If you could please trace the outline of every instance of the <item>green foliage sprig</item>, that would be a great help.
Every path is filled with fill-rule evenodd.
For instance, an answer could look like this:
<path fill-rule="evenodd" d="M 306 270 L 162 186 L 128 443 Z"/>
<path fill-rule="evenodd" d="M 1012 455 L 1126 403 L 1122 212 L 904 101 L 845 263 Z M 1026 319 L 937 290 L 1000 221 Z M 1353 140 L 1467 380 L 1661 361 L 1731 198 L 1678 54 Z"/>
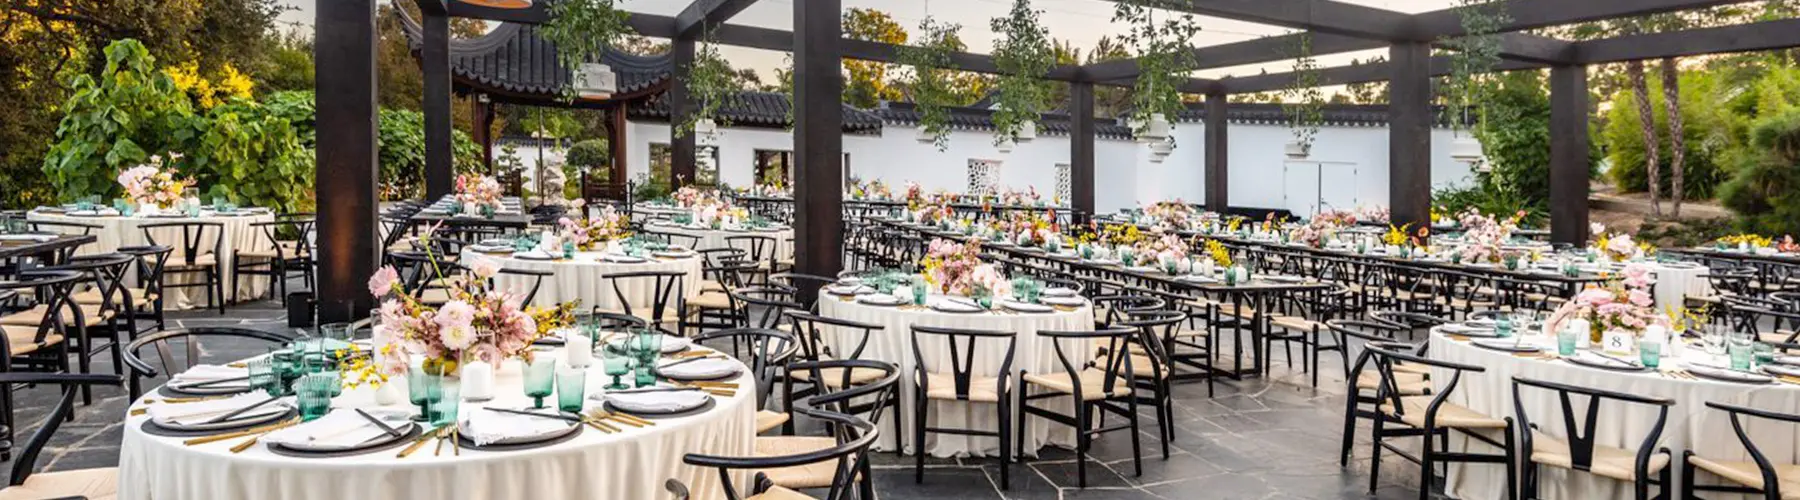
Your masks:
<path fill-rule="evenodd" d="M 555 0 L 548 8 L 551 19 L 537 30 L 539 35 L 556 46 L 559 59 L 566 69 L 577 72 L 582 63 L 597 60 L 604 50 L 617 42 L 626 34 L 635 32 L 626 24 L 630 13 L 617 7 L 616 0 Z M 572 85 L 564 89 L 566 97 L 572 101 L 577 96 Z"/>
<path fill-rule="evenodd" d="M 996 128 L 995 145 L 1017 139 L 1025 124 L 1037 120 L 1046 107 L 1053 89 L 1043 76 L 1055 63 L 1055 54 L 1047 29 L 1039 22 L 1040 11 L 1031 8 L 1030 0 L 1015 0 L 1010 15 L 990 20 L 990 29 L 1002 35 L 993 52 L 996 64 L 1003 73 L 998 82 L 998 105 L 992 118 Z"/>
<path fill-rule="evenodd" d="M 382 109 L 379 116 L 378 134 L 379 188 L 382 199 L 402 199 L 421 196 L 423 192 L 425 162 L 424 115 L 416 110 Z M 453 168 L 456 174 L 481 171 L 485 166 L 481 159 L 481 149 L 462 130 L 452 132 Z"/>
<path fill-rule="evenodd" d="M 1504 9 L 1504 2 L 1491 0 L 1459 0 L 1456 9 L 1465 35 L 1445 40 L 1442 45 L 1451 50 L 1451 73 L 1442 89 L 1453 113 L 1481 108 L 1486 96 L 1493 92 L 1495 85 L 1493 79 L 1485 77 L 1499 64 L 1502 39 L 1499 30 L 1512 20 Z M 1465 123 L 1459 116 L 1452 120 L 1453 126 L 1460 129 Z"/>
<path fill-rule="evenodd" d="M 1320 66 L 1313 54 L 1311 33 L 1301 32 L 1298 37 L 1295 49 L 1293 68 L 1295 78 L 1291 85 L 1282 92 L 1282 105 L 1289 118 L 1291 132 L 1296 143 L 1300 144 L 1303 150 L 1309 151 L 1324 121 L 1323 112 L 1326 99 L 1320 85 L 1322 81 Z"/>
<path fill-rule="evenodd" d="M 897 63 L 911 67 L 911 74 L 907 84 L 920 117 L 919 126 L 933 138 L 933 142 L 941 152 L 947 149 L 951 128 L 949 107 L 954 105 L 955 93 L 952 82 L 950 54 L 959 50 L 962 44 L 958 36 L 960 25 L 953 23 L 940 23 L 928 17 L 920 23 L 921 34 L 918 45 L 902 46 L 898 54 Z"/>
<path fill-rule="evenodd" d="M 733 70 L 720 54 L 711 31 L 697 46 L 694 59 L 685 70 L 687 75 L 687 89 L 689 96 L 698 106 L 682 120 L 675 131 L 676 138 L 692 132 L 699 121 L 709 119 L 716 121 L 720 111 L 727 100 L 733 97 L 739 89 L 734 80 Z"/>
<path fill-rule="evenodd" d="M 1155 11 L 1162 9 L 1180 9 L 1186 2 L 1176 0 L 1121 0 L 1116 3 L 1113 21 L 1128 23 L 1129 31 L 1120 38 L 1138 54 L 1140 73 L 1134 85 L 1132 119 L 1140 129 L 1135 131 L 1142 134 L 1154 115 L 1162 115 L 1169 123 L 1174 123 L 1183 107 L 1178 87 L 1199 64 L 1186 42 L 1202 30 L 1194 15 L 1186 13 L 1170 14 L 1159 21 Z"/>

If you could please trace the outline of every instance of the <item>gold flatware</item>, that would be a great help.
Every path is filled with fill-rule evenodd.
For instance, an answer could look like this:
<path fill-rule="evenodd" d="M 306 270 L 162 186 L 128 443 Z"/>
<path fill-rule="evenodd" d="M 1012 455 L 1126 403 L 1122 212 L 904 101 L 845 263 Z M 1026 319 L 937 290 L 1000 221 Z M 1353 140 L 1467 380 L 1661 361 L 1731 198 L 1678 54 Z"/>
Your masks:
<path fill-rule="evenodd" d="M 622 432 L 622 430 L 598 419 L 587 416 L 583 416 L 583 422 L 597 430 L 607 433 L 617 433 Z"/>
<path fill-rule="evenodd" d="M 417 438 L 407 447 L 397 454 L 397 458 L 405 458 L 415 451 L 420 448 L 428 441 L 434 438 L 445 429 L 443 427 L 438 427 L 421 435 Z"/>
<path fill-rule="evenodd" d="M 1470 337 L 1459 335 L 1446 335 L 1447 338 L 1451 340 L 1465 342 L 1470 341 Z"/>
<path fill-rule="evenodd" d="M 731 382 L 707 381 L 693 381 L 685 383 L 688 385 L 703 387 L 711 387 L 735 389 L 739 387 L 739 383 Z"/>
<path fill-rule="evenodd" d="M 287 420 L 274 424 L 238 431 L 221 434 L 193 438 L 183 441 L 184 445 L 190 446 L 262 434 L 297 424 L 300 420 L 296 418 Z"/>
<path fill-rule="evenodd" d="M 262 435 L 256 435 L 230 448 L 230 451 L 235 454 L 244 451 L 257 443 Z"/>

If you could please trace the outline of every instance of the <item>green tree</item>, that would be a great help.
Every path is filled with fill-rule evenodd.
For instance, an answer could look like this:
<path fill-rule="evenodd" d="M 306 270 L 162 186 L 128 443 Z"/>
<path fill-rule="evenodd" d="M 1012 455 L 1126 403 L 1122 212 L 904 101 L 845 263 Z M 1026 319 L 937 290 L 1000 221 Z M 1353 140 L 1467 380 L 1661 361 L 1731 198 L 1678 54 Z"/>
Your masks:
<path fill-rule="evenodd" d="M 848 59 L 844 59 L 842 65 L 847 74 L 844 86 L 843 97 L 844 102 L 861 108 L 873 108 L 883 101 L 899 101 L 903 94 L 894 84 L 889 74 L 892 66 L 886 63 Z M 876 9 L 850 8 L 845 10 L 841 20 L 844 38 L 901 45 L 908 41 L 907 30 L 887 13 Z"/>
<path fill-rule="evenodd" d="M 416 197 L 422 194 L 424 174 L 424 118 L 422 113 L 413 110 L 393 109 L 383 109 L 379 115 L 378 138 L 378 153 L 380 190 L 384 199 L 400 199 Z M 454 131 L 452 149 L 455 173 L 460 174 L 480 171 L 483 167 L 480 147 L 473 143 L 462 131 Z"/>
<path fill-rule="evenodd" d="M 1642 104 L 1636 91 L 1624 90 L 1614 96 L 1607 120 L 1605 137 L 1609 148 L 1610 178 L 1620 190 L 1630 192 L 1649 191 L 1649 169 L 1639 168 L 1655 157 L 1658 189 L 1666 192 L 1672 188 L 1671 141 L 1660 140 L 1668 128 L 1668 116 L 1660 81 L 1648 80 L 1645 89 L 1651 101 Z M 1718 89 L 1715 75 L 1696 73 L 1681 74 L 1680 100 L 1684 100 L 1682 122 L 1685 171 L 1684 196 L 1690 199 L 1710 199 L 1716 186 L 1728 177 L 1718 166 L 1718 155 L 1726 143 L 1731 119 L 1725 111 L 1730 104 L 1719 101 L 1731 97 Z M 1658 140 L 1654 143 L 1657 149 L 1653 154 L 1646 146 L 1643 121 L 1639 111 L 1649 107 L 1653 120 L 1649 127 Z"/>

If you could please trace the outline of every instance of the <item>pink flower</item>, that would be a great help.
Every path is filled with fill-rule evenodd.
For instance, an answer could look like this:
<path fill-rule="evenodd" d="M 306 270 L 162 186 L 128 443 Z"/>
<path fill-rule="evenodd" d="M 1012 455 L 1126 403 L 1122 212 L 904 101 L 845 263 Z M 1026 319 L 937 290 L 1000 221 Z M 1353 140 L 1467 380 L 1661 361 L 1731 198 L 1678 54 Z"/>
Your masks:
<path fill-rule="evenodd" d="M 395 285 L 399 280 L 399 276 L 396 269 L 391 266 L 384 266 L 373 274 L 369 279 L 368 284 L 369 289 L 372 294 L 378 297 L 387 295 L 393 290 Z"/>
<path fill-rule="evenodd" d="M 471 271 L 476 277 L 483 279 L 487 279 L 492 277 L 498 273 L 500 269 L 499 263 L 493 259 L 482 257 L 478 257 L 472 262 Z"/>

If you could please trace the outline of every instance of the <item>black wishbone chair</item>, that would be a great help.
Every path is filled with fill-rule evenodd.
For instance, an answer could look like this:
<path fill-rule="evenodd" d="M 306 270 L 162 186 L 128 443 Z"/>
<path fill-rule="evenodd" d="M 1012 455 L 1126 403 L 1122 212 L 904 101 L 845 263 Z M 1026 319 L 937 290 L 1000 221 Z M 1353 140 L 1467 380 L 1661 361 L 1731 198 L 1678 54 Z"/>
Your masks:
<path fill-rule="evenodd" d="M 1010 464 L 1012 460 L 1011 395 L 1014 385 L 1011 375 L 1017 341 L 1016 332 L 933 327 L 912 325 L 911 345 L 915 362 L 914 421 L 912 439 L 915 457 L 915 482 L 923 483 L 927 433 L 953 434 L 968 436 L 991 436 L 998 439 L 1000 451 L 1001 489 L 1010 489 Z M 996 404 L 999 418 L 996 431 L 939 427 L 930 427 L 928 423 L 932 401 L 991 404 Z M 997 371 L 976 373 L 975 369 L 978 346 L 1005 345 Z M 924 347 L 933 344 L 948 351 L 932 358 L 944 362 L 928 362 Z M 982 356 L 985 365 L 991 356 Z"/>
<path fill-rule="evenodd" d="M 1667 448 L 1655 449 L 1666 424 L 1669 408 L 1675 404 L 1672 399 L 1647 397 L 1514 376 L 1512 388 L 1515 411 L 1524 433 L 1519 451 L 1527 460 L 1523 481 L 1524 499 L 1537 499 L 1541 466 L 1549 466 L 1575 470 L 1632 483 L 1636 500 L 1671 499 L 1671 453 Z M 1657 407 L 1657 419 L 1636 450 L 1595 444 L 1595 439 L 1602 399 Z M 1521 386 L 1557 392 L 1563 429 L 1567 437 L 1560 438 L 1539 431 L 1539 425 L 1533 424 L 1520 395 Z M 1579 425 L 1571 394 L 1586 396 L 1585 412 Z M 1649 488 L 1653 483 L 1660 486 L 1661 492 L 1652 498 Z"/>
<path fill-rule="evenodd" d="M 1103 328 L 1116 322 L 1125 317 L 1125 313 L 1141 310 L 1158 310 L 1168 307 L 1167 302 L 1149 292 L 1137 292 L 1139 293 L 1104 295 L 1091 298 L 1095 314 L 1097 328 Z"/>
<path fill-rule="evenodd" d="M 832 429 L 836 444 L 830 447 L 782 455 L 746 457 L 725 457 L 687 453 L 683 458 L 684 463 L 695 466 L 717 468 L 725 500 L 806 500 L 814 498 L 789 488 L 777 485 L 763 472 L 757 472 L 746 497 L 735 487 L 733 470 L 777 470 L 820 466 L 832 474 L 825 500 L 849 500 L 855 498 L 874 498 L 858 493 L 858 482 L 867 484 L 867 452 L 878 436 L 874 424 L 856 417 L 830 411 L 799 409 L 800 413 L 823 422 Z M 687 488 L 676 483 L 665 487 L 676 493 L 678 499 L 686 499 Z"/>
<path fill-rule="evenodd" d="M 313 214 L 307 213 L 277 215 L 274 221 L 251 223 L 250 227 L 261 232 L 270 246 L 266 249 L 247 250 L 233 249 L 233 273 L 230 296 L 233 303 L 238 301 L 238 283 L 242 275 L 264 276 L 270 278 L 269 291 L 286 305 L 288 278 L 297 272 L 309 290 L 316 289 L 314 285 L 312 236 L 314 224 Z"/>
<path fill-rule="evenodd" d="M 745 259 L 758 264 L 760 273 L 765 275 L 774 272 L 775 267 L 777 242 L 774 237 L 762 235 L 738 235 L 724 237 L 726 247 L 741 249 L 745 251 Z"/>
<path fill-rule="evenodd" d="M 1094 435 L 1128 429 L 1132 444 L 1135 475 L 1142 475 L 1141 445 L 1139 441 L 1138 404 L 1131 383 L 1135 375 L 1131 356 L 1108 356 L 1098 368 L 1090 362 L 1078 364 L 1070 359 L 1062 341 L 1090 345 L 1096 341 L 1104 344 L 1107 352 L 1125 352 L 1127 346 L 1138 334 L 1138 330 L 1128 327 L 1115 327 L 1090 331 L 1038 331 L 1039 341 L 1051 343 L 1063 369 L 1061 373 L 1039 374 L 1021 370 L 1017 431 L 1019 436 L 1028 436 L 1026 424 L 1029 416 L 1036 416 L 1074 428 L 1077 439 L 1077 467 L 1080 487 L 1086 488 L 1087 453 Z M 1074 402 L 1073 415 L 1067 415 L 1030 405 L 1030 401 L 1071 396 Z M 1091 423 L 1095 409 L 1113 413 L 1125 419 L 1127 423 L 1111 427 L 1096 427 Z M 1024 456 L 1025 438 L 1017 442 L 1019 456 Z M 1040 388 L 1042 393 L 1032 394 L 1032 387 Z M 1076 352 L 1080 356 L 1086 356 L 1089 352 Z"/>
<path fill-rule="evenodd" d="M 62 325 L 75 329 L 68 337 L 77 356 L 78 372 L 89 374 L 93 353 L 110 349 L 113 362 L 113 373 L 123 373 L 124 369 L 119 354 L 121 333 L 134 331 L 132 319 L 124 317 L 122 302 L 131 299 L 124 289 L 123 280 L 135 258 L 125 254 L 112 253 L 72 257 L 59 266 L 36 268 L 29 272 L 62 271 L 81 273 L 84 277 L 83 284 L 91 289 L 101 299 L 99 304 L 82 304 L 74 298 L 80 294 L 71 294 L 60 311 Z M 42 324 L 50 309 L 46 304 L 22 312 L 0 317 L 0 325 L 33 327 Z M 91 388 L 83 387 L 83 405 L 91 404 Z M 105 343 L 96 343 L 97 337 L 106 339 Z"/>
<path fill-rule="evenodd" d="M 1449 401 L 1464 373 L 1483 373 L 1483 367 L 1430 359 L 1387 346 L 1370 346 L 1366 348 L 1382 380 L 1376 396 L 1381 402 L 1373 418 L 1369 493 L 1374 494 L 1381 476 L 1378 472 L 1383 449 L 1420 464 L 1421 482 L 1418 488 L 1421 500 L 1429 499 L 1432 485 L 1436 484 L 1436 465 L 1450 462 L 1502 464 L 1506 470 L 1508 499 L 1517 499 L 1517 469 L 1514 420 L 1510 417 L 1497 419 Z M 1402 394 L 1393 365 L 1402 362 L 1450 372 L 1450 378 L 1431 395 L 1406 396 Z M 1504 451 L 1500 455 L 1450 451 L 1448 437 L 1452 431 L 1499 448 Z M 1421 452 L 1415 457 L 1401 446 L 1385 442 L 1390 437 L 1421 437 Z M 1488 432 L 1503 432 L 1503 440 L 1495 441 Z"/>
<path fill-rule="evenodd" d="M 1385 346 L 1399 349 L 1416 351 L 1418 347 L 1395 340 L 1396 327 L 1388 324 L 1369 321 L 1340 319 L 1327 321 L 1326 325 L 1344 348 L 1340 351 L 1345 369 L 1346 388 L 1346 405 L 1341 442 L 1340 465 L 1347 466 L 1352 455 L 1357 419 L 1373 419 L 1381 401 L 1377 398 L 1382 379 L 1378 372 L 1370 370 L 1369 362 L 1373 354 L 1367 350 L 1367 346 Z M 1396 390 L 1403 396 L 1422 395 L 1431 393 L 1428 368 L 1420 368 L 1404 364 L 1395 364 L 1394 369 L 1397 383 Z M 1350 351 L 1355 345 L 1352 340 L 1362 341 L 1364 348 L 1356 357 L 1353 364 L 1350 360 Z"/>
<path fill-rule="evenodd" d="M 223 242 L 223 224 L 218 222 L 179 221 L 144 224 L 139 226 L 150 245 L 162 245 L 154 235 L 161 229 L 180 232 L 180 245 L 170 245 L 174 250 L 173 259 L 163 268 L 166 274 L 185 275 L 198 274 L 202 280 L 198 283 L 171 284 L 165 279 L 163 288 L 204 288 L 211 304 L 216 306 L 221 315 L 225 313 L 225 303 L 228 297 L 224 294 L 221 262 Z"/>
<path fill-rule="evenodd" d="M 757 411 L 755 423 L 758 434 L 777 428 L 786 423 L 791 417 L 790 413 L 767 410 L 776 378 L 799 347 L 791 334 L 777 330 L 753 328 L 733 328 L 704 333 L 694 337 L 694 343 L 703 345 L 707 342 L 718 339 L 730 339 L 732 346 L 731 354 L 749 365 L 756 384 Z M 748 345 L 748 352 L 741 352 L 740 345 Z"/>
<path fill-rule="evenodd" d="M 603 275 L 602 279 L 611 283 L 615 298 L 620 306 L 618 309 L 608 309 L 604 311 L 640 317 L 656 329 L 672 335 L 680 335 L 670 326 L 678 326 L 685 299 L 685 281 L 688 273 L 680 271 L 635 271 Z M 651 295 L 650 304 L 632 304 L 626 293 L 626 288 L 630 283 L 645 284 Z"/>
<path fill-rule="evenodd" d="M 1781 500 L 1791 498 L 1800 491 L 1800 465 L 1772 462 L 1745 430 L 1745 416 L 1792 424 L 1800 424 L 1800 415 L 1709 401 L 1706 406 L 1728 413 L 1735 434 L 1749 456 L 1751 461 L 1715 459 L 1700 456 L 1689 450 L 1683 452 L 1682 480 L 1683 490 L 1679 498 L 1698 499 L 1694 492 L 1699 491 L 1744 494 L 1759 494 L 1766 500 Z M 1696 470 L 1709 472 L 1735 485 L 1696 485 Z"/>
<path fill-rule="evenodd" d="M 815 315 L 800 311 L 789 310 L 785 314 L 791 321 L 793 333 L 799 345 L 799 360 L 814 362 L 859 360 L 871 337 L 884 330 L 885 326 Z M 846 388 L 879 380 L 884 374 L 879 370 L 864 368 L 838 368 L 827 365 L 790 365 L 783 375 L 783 408 L 792 408 L 795 401 L 812 395 L 838 391 Z M 900 401 L 896 398 L 886 402 L 895 410 L 894 431 L 896 437 L 903 435 Z M 848 349 L 832 350 L 822 336 L 828 332 L 836 336 L 838 345 L 854 346 Z M 793 434 L 794 422 L 783 423 L 784 434 Z M 804 388 L 794 388 L 798 384 L 807 384 Z"/>
<path fill-rule="evenodd" d="M 488 284 L 491 288 L 519 296 L 522 304 L 529 305 L 534 301 L 536 295 L 540 290 L 544 279 L 555 274 L 550 271 L 514 268 L 500 268 L 496 275 L 488 279 Z M 498 281 L 503 276 L 513 283 L 502 287 Z"/>
<path fill-rule="evenodd" d="M 203 339 L 239 338 L 265 342 L 276 345 L 284 344 L 292 340 L 290 336 L 259 330 L 230 327 L 197 327 L 165 331 L 136 339 L 124 348 L 123 358 L 131 373 L 127 383 L 128 393 L 133 400 L 142 395 L 142 379 L 175 375 L 201 363 L 203 354 Z M 161 371 L 145 361 L 140 352 L 147 348 L 154 349 Z M 183 355 L 179 357 L 171 346 L 178 339 L 182 345 Z"/>
<path fill-rule="evenodd" d="M 1162 456 L 1166 461 L 1169 457 L 1169 445 L 1173 440 L 1174 432 L 1173 398 L 1171 380 L 1173 373 L 1166 340 L 1173 337 L 1174 333 L 1188 318 L 1187 313 L 1180 311 L 1156 310 L 1139 310 L 1126 313 L 1115 325 L 1138 329 L 1138 334 L 1134 342 L 1127 345 L 1127 351 L 1132 358 L 1130 362 L 1136 370 L 1131 380 L 1135 389 L 1134 396 L 1138 403 L 1147 404 L 1157 408 L 1159 435 L 1162 442 Z M 1214 377 L 1208 376 L 1209 398 Z M 1101 418 L 1102 425 L 1106 416 L 1103 412 Z"/>
<path fill-rule="evenodd" d="M 68 500 L 114 498 L 117 493 L 117 467 L 111 467 L 34 473 L 33 468 L 36 460 L 62 423 L 72 417 L 74 402 L 78 388 L 91 390 L 91 386 L 116 387 L 122 382 L 118 374 L 59 374 L 12 372 L 0 374 L 0 385 L 8 386 L 24 384 L 32 384 L 61 387 L 61 395 L 39 428 L 34 431 L 12 464 L 10 480 L 7 486 L 0 490 L 0 498 L 13 499 L 55 499 Z"/>
<path fill-rule="evenodd" d="M 792 410 L 803 416 L 810 416 L 819 411 L 859 417 L 868 424 L 868 433 L 877 435 L 883 408 L 894 407 L 898 412 L 899 366 L 892 363 L 868 360 L 829 360 L 794 363 L 787 368 L 793 370 L 846 374 L 859 372 L 876 373 L 878 377 L 860 385 L 832 384 L 828 389 L 803 401 L 803 406 Z M 846 442 L 851 438 L 840 433 L 842 429 L 832 428 L 833 436 L 763 436 L 755 438 L 754 450 L 757 456 L 784 456 L 826 449 Z M 817 467 L 796 466 L 764 469 L 761 473 L 774 485 L 793 489 L 824 488 L 839 484 L 839 477 Z M 875 498 L 868 461 L 859 459 L 854 465 L 859 469 L 854 481 L 860 492 L 858 498 Z"/>
<path fill-rule="evenodd" d="M 132 256 L 138 287 L 120 286 L 113 296 L 104 296 L 99 287 L 76 293 L 71 298 L 78 304 L 84 306 L 114 306 L 119 316 L 126 320 L 126 324 L 130 330 L 126 338 L 133 338 L 142 333 L 161 330 L 165 327 L 164 307 L 161 288 L 163 267 L 173 250 L 167 246 L 130 246 L 118 248 L 116 252 Z M 145 325 L 139 325 L 138 320 L 143 320 Z"/>
<path fill-rule="evenodd" d="M 729 292 L 737 316 L 742 320 L 740 326 L 792 331 L 791 324 L 785 321 L 785 311 L 804 311 L 804 306 L 797 302 L 794 296 L 796 292 L 789 288 L 777 286 L 755 286 L 740 288 Z"/>
<path fill-rule="evenodd" d="M 776 273 L 767 276 L 766 282 L 770 284 L 784 286 L 797 291 L 818 291 L 826 286 L 837 282 L 838 278 L 798 273 Z M 796 297 L 807 311 L 817 311 L 817 299 L 820 294 L 797 293 Z"/>

